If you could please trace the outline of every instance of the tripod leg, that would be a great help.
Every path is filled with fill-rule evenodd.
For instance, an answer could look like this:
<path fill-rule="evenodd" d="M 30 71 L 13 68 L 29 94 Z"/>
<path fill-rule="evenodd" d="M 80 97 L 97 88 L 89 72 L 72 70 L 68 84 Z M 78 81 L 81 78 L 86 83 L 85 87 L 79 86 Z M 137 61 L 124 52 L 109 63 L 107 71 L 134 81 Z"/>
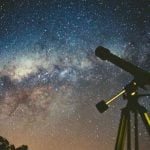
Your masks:
<path fill-rule="evenodd" d="M 131 150 L 131 131 L 130 118 L 130 112 L 128 112 L 128 116 L 127 129 L 127 150 Z"/>
<path fill-rule="evenodd" d="M 146 112 L 148 111 L 140 111 L 140 114 L 144 123 L 148 133 L 149 133 L 150 136 L 150 115 Z"/>
<path fill-rule="evenodd" d="M 122 110 L 120 122 L 118 132 L 117 139 L 115 147 L 115 150 L 123 150 L 124 144 L 125 139 L 127 130 L 127 124 L 128 120 L 126 111 L 124 110 Z"/>
<path fill-rule="evenodd" d="M 135 121 L 134 119 L 135 123 L 135 150 L 139 150 L 139 146 L 138 133 L 138 117 L 137 110 L 134 115 Z"/>

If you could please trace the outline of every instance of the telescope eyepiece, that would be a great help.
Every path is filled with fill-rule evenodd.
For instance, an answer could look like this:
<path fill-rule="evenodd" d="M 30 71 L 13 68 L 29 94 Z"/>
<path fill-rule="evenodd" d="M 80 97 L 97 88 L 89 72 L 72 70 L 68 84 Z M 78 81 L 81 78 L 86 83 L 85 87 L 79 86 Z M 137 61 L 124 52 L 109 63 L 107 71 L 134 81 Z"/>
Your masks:
<path fill-rule="evenodd" d="M 96 48 L 95 53 L 96 56 L 102 58 L 100 59 L 104 60 L 108 59 L 108 57 L 110 53 L 111 52 L 107 49 L 101 46 L 100 46 Z"/>

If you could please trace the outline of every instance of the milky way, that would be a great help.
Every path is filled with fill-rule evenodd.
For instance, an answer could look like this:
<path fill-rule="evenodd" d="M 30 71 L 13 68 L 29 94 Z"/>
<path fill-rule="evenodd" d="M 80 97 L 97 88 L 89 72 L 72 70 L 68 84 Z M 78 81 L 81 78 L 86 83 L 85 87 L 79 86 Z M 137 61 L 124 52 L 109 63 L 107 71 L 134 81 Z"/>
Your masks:
<path fill-rule="evenodd" d="M 101 45 L 109 48 L 111 52 L 149 71 L 150 67 L 150 58 L 149 43 L 150 28 L 148 11 L 149 5 L 149 1 L 131 1 L 127 0 L 122 2 L 97 0 L 93 1 L 88 0 L 72 1 L 62 0 L 58 1 L 54 0 L 1 0 L 0 3 L 0 135 L 5 137 L 12 143 L 16 145 L 27 144 L 31 150 L 109 150 L 114 149 L 115 142 L 120 115 L 120 109 L 125 106 L 126 102 L 121 99 L 114 103 L 106 113 L 100 114 L 96 109 L 95 104 L 103 99 L 107 99 L 123 88 L 133 77 L 111 63 L 102 61 L 95 57 L 94 52 L 97 46 Z M 149 139 L 144 126 L 140 120 L 139 124 L 140 128 L 139 135 L 141 140 L 140 147 L 145 150 L 150 144 Z M 150 112 L 150 106 L 148 97 L 140 101 Z"/>

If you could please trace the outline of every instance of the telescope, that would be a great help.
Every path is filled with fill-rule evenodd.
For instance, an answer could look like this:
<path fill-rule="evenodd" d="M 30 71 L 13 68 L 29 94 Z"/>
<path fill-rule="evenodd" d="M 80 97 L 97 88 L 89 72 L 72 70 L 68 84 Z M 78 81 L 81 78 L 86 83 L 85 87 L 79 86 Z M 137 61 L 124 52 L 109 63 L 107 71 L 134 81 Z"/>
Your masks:
<path fill-rule="evenodd" d="M 107 49 L 101 46 L 100 46 L 98 47 L 97 47 L 95 51 L 95 55 L 103 60 L 107 60 L 116 65 L 127 72 L 134 76 L 134 79 L 138 85 L 142 87 L 146 85 L 150 85 L 150 73 L 132 64 L 131 63 L 124 60 L 113 54 Z"/>
<path fill-rule="evenodd" d="M 144 88 L 145 85 L 150 85 L 150 73 L 131 63 L 124 60 L 113 54 L 107 49 L 101 46 L 98 46 L 95 51 L 95 55 L 103 60 L 107 60 L 116 65 L 127 72 L 133 75 L 133 80 L 128 84 L 118 93 L 110 99 L 106 101 L 103 100 L 96 104 L 96 107 L 100 113 L 102 113 L 107 110 L 110 103 L 111 103 L 117 98 L 122 95 L 124 99 L 127 99 L 127 104 L 121 111 L 121 116 L 118 131 L 115 147 L 115 150 L 123 150 L 124 148 L 125 138 L 127 141 L 127 150 L 131 150 L 132 149 L 131 144 L 132 138 L 131 133 L 131 112 L 134 116 L 134 135 L 135 133 L 134 140 L 135 144 L 134 146 L 135 150 L 139 150 L 139 140 L 138 135 L 139 137 L 138 128 L 138 116 L 140 115 L 149 135 L 150 135 L 150 117 L 145 107 L 144 107 L 138 103 L 138 98 L 141 97 L 146 96 L 150 96 L 150 94 L 138 94 L 138 88 Z"/>

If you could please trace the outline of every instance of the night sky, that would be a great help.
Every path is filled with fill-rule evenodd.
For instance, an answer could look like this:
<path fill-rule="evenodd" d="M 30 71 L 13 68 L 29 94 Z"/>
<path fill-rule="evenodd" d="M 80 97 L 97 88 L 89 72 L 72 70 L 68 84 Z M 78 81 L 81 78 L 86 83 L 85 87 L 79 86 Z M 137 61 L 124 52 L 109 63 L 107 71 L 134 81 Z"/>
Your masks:
<path fill-rule="evenodd" d="M 4 137 L 17 146 L 24 144 L 28 145 L 31 150 L 113 150 L 114 148 L 120 116 L 120 109 L 125 106 L 126 101 L 121 98 L 110 106 L 107 112 L 100 114 L 96 109 L 95 104 L 104 99 L 105 100 L 118 92 L 128 83 L 133 79 L 132 76 L 109 62 L 102 61 L 95 56 L 95 48 L 100 45 L 110 49 L 112 53 L 139 66 L 148 71 L 150 70 L 150 21 L 149 11 L 150 0 L 124 0 L 120 1 L 114 0 L 43 0 L 0 0 L 0 135 Z M 149 137 L 141 120 L 139 118 L 139 132 L 140 146 L 143 150 L 147 150 L 150 145 Z M 139 100 L 150 112 L 150 105 L 148 97 Z M 141 89 L 141 93 L 146 92 Z"/>

